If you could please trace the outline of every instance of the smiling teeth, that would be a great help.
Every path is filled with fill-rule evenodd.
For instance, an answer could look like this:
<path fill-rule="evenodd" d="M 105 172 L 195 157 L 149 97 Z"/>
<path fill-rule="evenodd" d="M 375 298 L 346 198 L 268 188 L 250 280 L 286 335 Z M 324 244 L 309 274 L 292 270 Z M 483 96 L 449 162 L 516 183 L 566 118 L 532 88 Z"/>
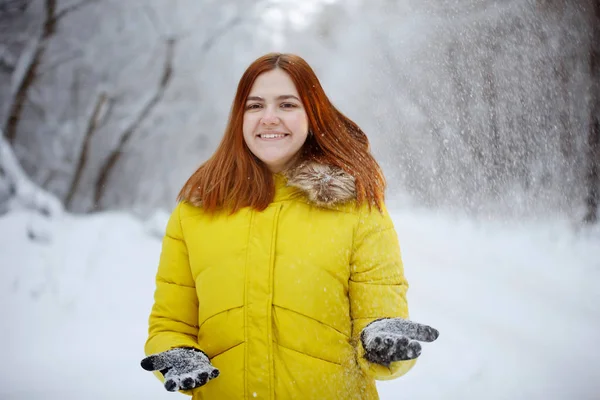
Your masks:
<path fill-rule="evenodd" d="M 260 137 L 263 138 L 269 139 L 276 138 L 284 137 L 286 135 L 284 134 L 261 134 Z"/>

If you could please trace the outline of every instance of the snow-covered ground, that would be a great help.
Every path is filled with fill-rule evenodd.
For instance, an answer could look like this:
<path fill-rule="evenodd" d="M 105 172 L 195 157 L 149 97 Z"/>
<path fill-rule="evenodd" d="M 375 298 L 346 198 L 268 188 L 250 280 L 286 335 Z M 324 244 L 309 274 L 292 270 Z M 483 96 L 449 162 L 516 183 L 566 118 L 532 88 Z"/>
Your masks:
<path fill-rule="evenodd" d="M 422 211 L 399 209 L 392 212 L 403 248 L 406 274 L 411 284 L 409 299 L 412 319 L 437 327 L 442 334 L 436 342 L 424 345 L 423 353 L 415 368 L 402 378 L 379 384 L 382 399 L 579 399 L 600 399 L 600 289 L 600 234 L 576 233 L 564 222 L 516 224 L 484 223 Z M 152 375 L 139 367 L 154 287 L 154 276 L 160 249 L 159 237 L 149 234 L 149 226 L 126 214 L 106 213 L 81 218 L 66 214 L 50 224 L 28 212 L 18 211 L 0 217 L 0 360 L 0 399 L 181 399 L 185 396 L 166 392 Z M 31 226 L 36 229 L 37 241 L 27 239 Z"/>

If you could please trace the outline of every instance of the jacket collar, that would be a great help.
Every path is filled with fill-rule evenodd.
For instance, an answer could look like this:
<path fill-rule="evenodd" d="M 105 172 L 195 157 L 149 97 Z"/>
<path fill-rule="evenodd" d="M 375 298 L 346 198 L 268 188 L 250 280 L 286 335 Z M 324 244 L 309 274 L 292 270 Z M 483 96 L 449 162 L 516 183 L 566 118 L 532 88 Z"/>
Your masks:
<path fill-rule="evenodd" d="M 351 175 L 338 167 L 319 163 L 314 161 L 305 161 L 284 172 L 275 174 L 273 177 L 275 188 L 274 202 L 295 199 L 305 198 L 308 203 L 321 207 L 330 208 L 356 199 L 355 178 Z M 201 199 L 193 195 L 187 200 L 193 205 L 201 207 L 202 203 Z"/>
<path fill-rule="evenodd" d="M 275 201 L 279 201 L 292 196 L 299 191 L 303 192 L 310 203 L 320 207 L 331 207 L 356 199 L 355 178 L 339 167 L 318 163 L 314 161 L 306 161 L 281 174 L 275 174 L 275 180 L 276 188 Z M 285 186 L 281 185 L 285 181 Z"/>

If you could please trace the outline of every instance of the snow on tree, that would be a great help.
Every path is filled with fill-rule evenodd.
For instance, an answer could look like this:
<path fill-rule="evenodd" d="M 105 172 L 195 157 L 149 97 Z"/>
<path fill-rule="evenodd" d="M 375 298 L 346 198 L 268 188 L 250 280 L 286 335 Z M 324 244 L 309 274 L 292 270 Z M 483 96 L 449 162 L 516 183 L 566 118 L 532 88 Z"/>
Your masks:
<path fill-rule="evenodd" d="M 472 213 L 484 213 L 528 215 L 558 212 L 580 219 L 584 211 L 588 183 L 587 179 L 589 102 L 587 93 L 593 79 L 589 70 L 592 26 L 592 0 L 577 2 L 546 2 L 496 1 L 408 1 L 382 2 L 376 7 L 365 1 L 332 4 L 307 28 L 290 39 L 285 50 L 310 52 L 307 58 L 315 63 L 333 100 L 368 132 L 387 172 L 392 194 L 407 193 L 420 204 L 464 209 Z M 310 33 L 319 35 L 316 42 Z"/>
<path fill-rule="evenodd" d="M 213 152 L 221 137 L 239 75 L 254 58 L 271 50 L 298 52 L 312 64 L 334 102 L 369 133 L 374 150 L 387 172 L 391 197 L 406 194 L 420 204 L 461 209 L 474 214 L 531 215 L 557 212 L 593 221 L 598 200 L 597 129 L 596 84 L 593 30 L 598 0 L 571 2 L 556 0 L 517 1 L 415 0 L 373 2 L 322 0 L 296 2 L 289 0 L 234 1 L 154 0 L 53 0 L 16 2 L 9 12 L 0 10 L 0 50 L 0 121 L 19 161 L 34 182 L 58 196 L 70 211 L 86 212 L 110 208 L 146 211 L 158 207 L 170 207 L 187 176 Z"/>
<path fill-rule="evenodd" d="M 141 208 L 171 204 L 184 180 L 212 151 L 220 138 L 237 79 L 247 64 L 259 54 L 267 50 L 265 30 L 258 31 L 260 13 L 271 4 L 265 1 L 191 1 L 135 0 L 124 2 L 116 0 L 95 0 L 69 1 L 48 0 L 31 3 L 21 18 L 37 28 L 20 30 L 8 21 L 3 34 L 28 36 L 31 49 L 28 53 L 23 45 L 10 53 L 27 60 L 23 74 L 11 66 L 9 75 L 20 82 L 18 91 L 6 96 L 9 109 L 5 115 L 5 125 L 11 129 L 5 135 L 31 178 L 58 196 L 71 211 L 84 212 L 112 207 Z"/>
<path fill-rule="evenodd" d="M 20 166 L 18 161 L 13 153 L 10 145 L 0 132 L 0 213 L 4 213 L 10 210 L 21 209 L 30 209 L 35 211 L 47 219 L 54 219 L 60 217 L 63 211 L 63 206 L 59 199 L 30 180 Z M 51 239 L 51 231 L 47 222 L 44 222 L 40 219 L 35 220 L 31 219 L 28 228 L 28 234 L 31 240 L 46 241 Z"/>

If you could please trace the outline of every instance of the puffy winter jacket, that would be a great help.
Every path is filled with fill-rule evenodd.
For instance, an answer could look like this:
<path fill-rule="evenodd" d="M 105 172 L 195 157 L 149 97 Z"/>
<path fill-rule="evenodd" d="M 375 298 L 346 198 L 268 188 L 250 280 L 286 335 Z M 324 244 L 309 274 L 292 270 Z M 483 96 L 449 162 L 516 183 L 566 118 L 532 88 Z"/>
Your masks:
<path fill-rule="evenodd" d="M 395 362 L 389 368 L 367 362 L 359 338 L 361 330 L 372 320 L 383 317 L 408 317 L 406 298 L 407 284 L 404 276 L 397 236 L 387 211 L 354 205 L 354 180 L 342 171 L 311 163 L 292 176 L 275 175 L 276 194 L 272 203 L 263 212 L 245 208 L 232 215 L 225 212 L 211 216 L 204 212 L 200 204 L 179 203 L 172 213 L 166 230 L 156 280 L 155 300 L 149 320 L 149 336 L 144 349 L 147 355 L 182 346 L 196 347 L 204 351 L 221 373 L 219 377 L 192 391 L 193 400 L 206 399 L 378 399 L 375 379 L 391 379 L 406 373 L 414 364 L 414 360 Z"/>

